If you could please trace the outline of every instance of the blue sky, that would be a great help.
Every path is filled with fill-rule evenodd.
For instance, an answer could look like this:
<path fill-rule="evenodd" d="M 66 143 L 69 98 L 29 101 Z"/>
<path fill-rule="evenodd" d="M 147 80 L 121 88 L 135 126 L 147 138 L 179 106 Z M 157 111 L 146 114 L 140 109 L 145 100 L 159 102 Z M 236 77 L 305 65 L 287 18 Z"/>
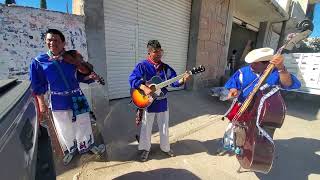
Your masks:
<path fill-rule="evenodd" d="M 68 11 L 66 9 L 66 5 L 68 1 L 69 12 L 71 13 L 72 11 L 72 0 L 47 0 L 47 9 L 57 11 L 64 12 Z M 313 22 L 315 27 L 310 37 L 320 37 L 320 3 L 317 3 L 314 10 L 314 17 Z M 16 0 L 17 5 L 35 7 L 40 7 L 40 0 Z M 0 3 L 4 3 L 5 0 L 0 0 Z"/>
<path fill-rule="evenodd" d="M 313 33 L 309 36 L 312 37 L 320 37 L 320 3 L 317 3 L 314 10 L 314 16 L 313 20 L 314 28 Z"/>
<path fill-rule="evenodd" d="M 67 10 L 66 5 L 68 1 L 68 7 L 70 14 L 72 11 L 72 0 L 46 0 L 47 4 L 47 9 L 57 11 L 63 12 L 67 12 Z M 16 4 L 22 6 L 36 7 L 40 7 L 40 0 L 16 0 Z M 0 0 L 0 3 L 4 3 L 6 1 L 4 0 Z"/>

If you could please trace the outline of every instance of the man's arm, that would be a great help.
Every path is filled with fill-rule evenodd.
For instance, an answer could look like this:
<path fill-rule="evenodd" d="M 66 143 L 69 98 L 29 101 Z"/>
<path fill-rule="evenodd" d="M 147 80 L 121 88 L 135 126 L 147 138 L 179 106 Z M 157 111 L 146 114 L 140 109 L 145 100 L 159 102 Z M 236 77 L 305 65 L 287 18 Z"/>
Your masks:
<path fill-rule="evenodd" d="M 38 101 L 40 113 L 43 115 L 47 115 L 48 109 L 47 105 L 46 105 L 44 96 L 43 94 L 41 95 L 36 95 L 36 97 Z"/>
<path fill-rule="evenodd" d="M 270 63 L 274 64 L 277 69 L 278 69 L 280 80 L 280 84 L 284 87 L 289 87 L 293 84 L 291 74 L 287 71 L 283 63 L 284 62 L 284 58 L 283 55 L 276 55 L 271 59 Z"/>
<path fill-rule="evenodd" d="M 281 85 L 285 87 L 288 87 L 292 85 L 292 81 L 291 74 L 285 69 L 287 68 L 281 68 L 283 69 L 278 69 L 280 80 Z"/>
<path fill-rule="evenodd" d="M 147 81 L 143 78 L 145 74 L 143 64 L 141 63 L 139 63 L 133 70 L 129 77 L 129 81 L 130 87 L 135 89 L 139 89 L 143 90 L 146 95 L 149 95 L 152 91 L 149 87 L 145 85 L 145 81 Z"/>
<path fill-rule="evenodd" d="M 238 96 L 240 93 L 239 89 L 241 89 L 241 83 L 239 79 L 240 73 L 241 73 L 239 69 L 238 71 L 235 72 L 226 83 L 224 87 L 229 90 L 228 96 L 227 99 L 230 99 Z"/>

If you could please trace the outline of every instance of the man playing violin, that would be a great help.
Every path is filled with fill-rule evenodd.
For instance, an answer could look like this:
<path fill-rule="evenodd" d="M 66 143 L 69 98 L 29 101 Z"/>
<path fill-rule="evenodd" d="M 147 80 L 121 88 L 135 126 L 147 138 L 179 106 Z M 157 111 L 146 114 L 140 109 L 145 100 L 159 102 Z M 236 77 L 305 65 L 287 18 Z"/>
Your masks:
<path fill-rule="evenodd" d="M 95 73 L 87 74 L 83 74 L 83 71 L 80 71 L 76 65 L 66 61 L 63 55 L 65 52 L 64 48 L 65 44 L 65 37 L 59 30 L 53 29 L 49 29 L 46 33 L 45 39 L 48 50 L 48 53 L 41 54 L 32 60 L 30 67 L 30 77 L 32 90 L 38 101 L 40 113 L 43 117 L 49 117 L 47 103 L 46 105 L 44 94 L 49 93 L 49 105 L 52 112 L 53 121 L 55 125 L 58 139 L 65 155 L 63 161 L 65 165 L 70 162 L 77 151 L 81 154 L 90 151 L 96 154 L 102 153 L 106 150 L 104 145 L 94 146 L 94 141 L 90 119 L 88 102 L 87 102 L 79 85 L 79 82 L 87 83 L 91 83 L 98 79 L 98 77 Z M 77 112 L 76 117 L 74 110 L 74 102 L 73 97 L 82 96 L 82 105 L 88 107 L 85 111 Z"/>
<path fill-rule="evenodd" d="M 151 136 L 153 123 L 156 118 L 158 124 L 160 136 L 160 147 L 162 151 L 170 157 L 174 156 L 173 152 L 170 148 L 169 139 L 169 132 L 168 128 L 169 124 L 169 115 L 167 98 L 167 94 L 168 90 L 165 88 L 161 88 L 163 96 L 155 100 L 147 109 L 143 111 L 142 123 L 138 149 L 141 151 L 141 161 L 147 161 L 151 146 Z M 164 81 L 176 77 L 176 73 L 173 68 L 166 64 L 161 61 L 163 51 L 160 44 L 158 40 L 149 40 L 147 46 L 148 54 L 146 59 L 137 64 L 129 77 L 129 81 L 131 88 L 140 89 L 148 96 L 152 91 L 145 83 L 150 80 L 154 76 L 158 76 Z M 186 74 L 183 78 L 178 81 L 170 85 L 173 87 L 178 87 L 182 85 L 190 78 L 190 74 Z"/>

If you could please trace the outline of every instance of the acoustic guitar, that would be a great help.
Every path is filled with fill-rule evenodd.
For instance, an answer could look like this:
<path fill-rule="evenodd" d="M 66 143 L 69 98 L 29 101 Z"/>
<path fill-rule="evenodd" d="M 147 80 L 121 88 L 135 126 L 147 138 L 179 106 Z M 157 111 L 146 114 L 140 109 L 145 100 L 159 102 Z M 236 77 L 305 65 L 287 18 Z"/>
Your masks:
<path fill-rule="evenodd" d="M 148 86 L 152 91 L 151 95 L 146 95 L 143 90 L 139 89 L 131 89 L 130 92 L 132 100 L 132 101 L 137 107 L 142 109 L 146 108 L 152 104 L 152 102 L 158 98 L 163 97 L 164 94 L 161 90 L 161 88 L 165 87 L 179 80 L 185 76 L 187 72 L 187 74 L 194 75 L 205 71 L 205 67 L 201 65 L 199 67 L 195 67 L 189 71 L 186 72 L 171 79 L 164 81 L 158 76 L 153 76 L 150 80 L 146 82 L 146 86 Z"/>

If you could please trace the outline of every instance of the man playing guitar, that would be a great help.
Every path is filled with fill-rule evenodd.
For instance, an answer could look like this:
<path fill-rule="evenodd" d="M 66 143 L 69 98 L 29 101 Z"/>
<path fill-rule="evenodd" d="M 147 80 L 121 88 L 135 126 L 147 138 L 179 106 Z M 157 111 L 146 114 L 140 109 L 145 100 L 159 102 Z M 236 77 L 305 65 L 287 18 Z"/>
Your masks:
<path fill-rule="evenodd" d="M 167 99 L 166 95 L 168 91 L 167 88 L 162 88 L 161 97 L 157 98 L 152 104 L 143 111 L 143 115 L 142 120 L 140 136 L 138 149 L 142 152 L 141 155 L 141 161 L 147 161 L 151 146 L 151 137 L 153 122 L 156 118 L 158 124 L 160 136 L 160 149 L 170 157 L 175 156 L 170 148 L 169 139 L 169 132 L 168 128 L 169 124 L 169 115 Z M 140 62 L 136 66 L 129 77 L 129 81 L 131 88 L 137 89 L 141 89 L 144 93 L 146 95 L 153 93 L 152 89 L 145 83 L 155 76 L 160 77 L 164 81 L 173 78 L 177 76 L 175 71 L 169 65 L 162 62 L 161 60 L 163 53 L 161 46 L 158 40 L 149 40 L 147 46 L 148 52 L 147 59 Z M 186 73 L 186 75 L 181 79 L 171 84 L 172 87 L 178 87 L 184 84 L 190 77 L 190 75 Z"/>

